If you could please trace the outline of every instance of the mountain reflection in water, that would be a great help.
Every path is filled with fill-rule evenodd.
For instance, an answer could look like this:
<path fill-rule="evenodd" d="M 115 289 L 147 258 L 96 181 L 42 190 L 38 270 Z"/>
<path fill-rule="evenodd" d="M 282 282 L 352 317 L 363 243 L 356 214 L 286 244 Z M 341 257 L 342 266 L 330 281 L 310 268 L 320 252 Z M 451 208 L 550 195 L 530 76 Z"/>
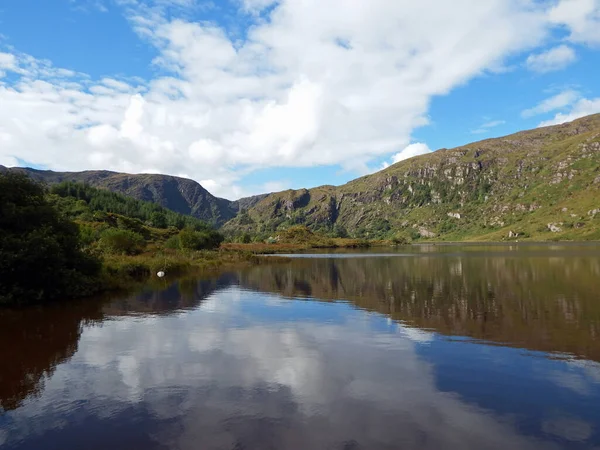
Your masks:
<path fill-rule="evenodd" d="M 533 449 L 540 448 L 589 448 L 600 445 L 600 301 L 598 293 L 600 274 L 600 247 L 549 247 L 512 250 L 508 247 L 420 249 L 411 255 L 296 259 L 288 264 L 266 264 L 205 279 L 152 285 L 139 294 L 0 313 L 1 350 L 0 395 L 0 447 L 9 449 L 130 448 L 224 449 L 389 448 Z"/>

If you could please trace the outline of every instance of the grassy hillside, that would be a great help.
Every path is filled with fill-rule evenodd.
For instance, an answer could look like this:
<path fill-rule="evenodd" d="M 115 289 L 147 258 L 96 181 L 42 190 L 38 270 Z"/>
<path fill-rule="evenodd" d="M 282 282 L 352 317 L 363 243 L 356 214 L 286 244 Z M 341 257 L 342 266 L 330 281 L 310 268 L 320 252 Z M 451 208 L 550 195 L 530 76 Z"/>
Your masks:
<path fill-rule="evenodd" d="M 592 115 L 567 124 L 521 132 L 503 138 L 491 139 L 452 149 L 446 149 L 400 162 L 384 170 L 338 187 L 330 186 L 271 194 L 224 225 L 224 232 L 231 234 L 249 233 L 265 238 L 279 230 L 298 224 L 336 236 L 375 239 L 394 237 L 401 241 L 428 240 L 600 240 L 600 115 Z"/>
<path fill-rule="evenodd" d="M 238 210 L 237 204 L 214 196 L 193 180 L 165 175 L 143 174 L 136 175 L 104 171 L 64 172 L 43 171 L 27 168 L 15 168 L 8 170 L 24 172 L 34 180 L 50 185 L 68 181 L 83 183 L 99 188 L 105 189 L 131 197 L 142 201 L 153 202 L 178 213 L 192 216 L 215 225 L 220 225 L 235 216 Z M 0 165 L 0 172 L 7 169 Z"/>

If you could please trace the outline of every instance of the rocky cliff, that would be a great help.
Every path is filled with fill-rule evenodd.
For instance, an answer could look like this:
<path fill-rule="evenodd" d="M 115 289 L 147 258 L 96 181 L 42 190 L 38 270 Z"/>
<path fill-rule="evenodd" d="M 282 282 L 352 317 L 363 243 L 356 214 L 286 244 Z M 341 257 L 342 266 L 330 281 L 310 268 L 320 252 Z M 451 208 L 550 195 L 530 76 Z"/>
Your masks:
<path fill-rule="evenodd" d="M 413 239 L 432 238 L 458 240 L 466 238 L 499 239 L 537 238 L 544 239 L 600 239 L 600 113 L 565 124 L 521 132 L 506 137 L 486 140 L 452 149 L 446 149 L 400 162 L 382 171 L 360 178 L 338 187 L 329 186 L 276 193 L 267 196 L 226 224 L 223 229 L 232 233 L 245 232 L 267 234 L 291 224 L 305 224 L 312 229 L 361 237 L 391 237 L 401 232 Z"/>

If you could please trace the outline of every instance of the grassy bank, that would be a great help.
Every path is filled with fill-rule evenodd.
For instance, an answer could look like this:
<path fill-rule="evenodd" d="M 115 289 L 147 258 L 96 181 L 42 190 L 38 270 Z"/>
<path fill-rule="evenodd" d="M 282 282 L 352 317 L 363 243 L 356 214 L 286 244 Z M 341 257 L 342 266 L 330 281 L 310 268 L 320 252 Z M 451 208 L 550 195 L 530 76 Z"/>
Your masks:
<path fill-rule="evenodd" d="M 157 272 L 163 271 L 167 280 L 182 276 L 207 274 L 214 271 L 260 264 L 266 262 L 264 258 L 251 251 L 242 249 L 223 249 L 189 252 L 181 252 L 169 250 L 161 250 L 132 256 L 124 255 L 108 255 L 103 258 L 102 270 L 99 280 L 99 291 L 118 290 L 132 288 L 153 278 L 157 278 Z M 286 258 L 269 258 L 268 262 L 286 262 Z"/>
<path fill-rule="evenodd" d="M 298 252 L 313 249 L 363 248 L 367 248 L 377 244 L 377 241 L 369 241 L 362 239 L 340 238 L 332 238 L 312 231 L 305 226 L 293 226 L 276 233 L 274 237 L 266 241 L 245 243 L 233 242 L 222 244 L 222 248 L 229 251 L 237 251 L 250 252 L 254 254 L 266 254 L 289 253 Z"/>

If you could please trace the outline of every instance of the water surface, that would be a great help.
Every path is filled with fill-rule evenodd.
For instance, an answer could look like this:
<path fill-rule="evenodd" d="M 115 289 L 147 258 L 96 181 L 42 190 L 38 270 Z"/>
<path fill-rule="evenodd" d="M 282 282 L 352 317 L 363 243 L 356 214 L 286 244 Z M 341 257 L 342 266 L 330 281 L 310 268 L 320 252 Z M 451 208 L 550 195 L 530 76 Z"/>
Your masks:
<path fill-rule="evenodd" d="M 304 255 L 287 264 L 266 264 L 205 279 L 158 282 L 137 294 L 0 313 L 0 445 L 1 449 L 412 449 L 507 449 L 600 448 L 600 245 L 519 245 L 515 246 L 425 246 L 389 252 Z"/>

